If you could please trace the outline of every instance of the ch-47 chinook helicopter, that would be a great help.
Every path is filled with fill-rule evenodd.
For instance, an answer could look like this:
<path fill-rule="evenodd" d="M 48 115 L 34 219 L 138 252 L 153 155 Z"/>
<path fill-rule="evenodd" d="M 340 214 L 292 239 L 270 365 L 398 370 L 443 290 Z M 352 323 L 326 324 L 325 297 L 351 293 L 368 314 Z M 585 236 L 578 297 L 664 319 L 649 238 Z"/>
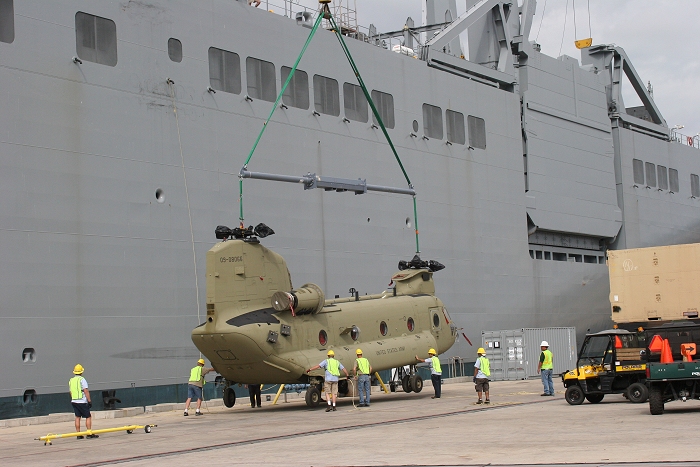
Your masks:
<path fill-rule="evenodd" d="M 207 320 L 192 331 L 192 339 L 197 348 L 210 360 L 215 370 L 225 378 L 223 394 L 225 406 L 232 407 L 235 403 L 235 393 L 231 386 L 236 383 L 263 384 L 309 383 L 305 402 L 312 407 L 319 405 L 324 374 L 322 369 L 307 374 L 306 370 L 324 359 L 328 350 L 333 349 L 337 358 L 345 367 L 353 368 L 356 347 L 361 347 L 376 371 L 416 364 L 415 355 L 423 355 L 432 347 L 443 353 L 454 344 L 457 331 L 440 299 L 435 296 L 433 272 L 445 267 L 436 261 L 422 261 L 416 256 L 410 261 L 399 262 L 399 271 L 392 276 L 394 287 L 380 294 L 325 300 L 323 291 L 316 284 L 307 284 L 293 290 L 290 273 L 283 257 L 260 244 L 259 239 L 274 233 L 268 226 L 260 224 L 253 229 L 217 227 L 216 235 L 221 241 L 208 251 L 206 262 L 206 290 Z M 422 379 L 412 371 L 408 383 L 415 392 L 422 390 Z"/>

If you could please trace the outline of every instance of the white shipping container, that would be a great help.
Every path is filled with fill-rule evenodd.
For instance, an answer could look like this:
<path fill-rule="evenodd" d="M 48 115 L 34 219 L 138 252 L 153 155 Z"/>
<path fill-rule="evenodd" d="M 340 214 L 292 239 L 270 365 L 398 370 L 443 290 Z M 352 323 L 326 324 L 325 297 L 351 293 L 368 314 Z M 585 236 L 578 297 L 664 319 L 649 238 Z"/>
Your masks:
<path fill-rule="evenodd" d="M 491 373 L 490 379 L 494 381 L 505 380 L 517 380 L 538 377 L 537 369 L 541 352 L 540 343 L 546 340 L 550 345 L 549 350 L 553 353 L 554 375 L 575 368 L 577 357 L 576 328 L 572 327 L 558 327 L 556 328 L 523 328 L 515 330 L 487 331 L 482 331 L 482 344 L 490 361 Z"/>

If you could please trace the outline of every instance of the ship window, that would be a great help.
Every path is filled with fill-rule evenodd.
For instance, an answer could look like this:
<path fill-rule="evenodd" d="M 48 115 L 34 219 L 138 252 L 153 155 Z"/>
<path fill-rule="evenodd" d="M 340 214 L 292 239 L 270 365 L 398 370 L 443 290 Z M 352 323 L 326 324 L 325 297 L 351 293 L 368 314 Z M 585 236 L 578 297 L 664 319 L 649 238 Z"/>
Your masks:
<path fill-rule="evenodd" d="M 668 179 L 667 168 L 664 166 L 658 165 L 657 168 L 657 172 L 658 184 L 659 188 L 663 190 L 667 190 L 668 188 Z"/>
<path fill-rule="evenodd" d="M 321 346 L 325 346 L 327 343 L 328 342 L 327 337 L 327 333 L 323 330 L 322 329 L 319 333 L 319 342 Z"/>
<path fill-rule="evenodd" d="M 368 123 L 368 103 L 361 87 L 350 83 L 344 83 L 343 89 L 344 99 L 344 109 L 346 118 L 350 120 L 364 123 Z"/>
<path fill-rule="evenodd" d="M 25 405 L 32 404 L 37 402 L 37 394 L 35 390 L 33 389 L 26 389 L 23 395 L 23 405 Z"/>
<path fill-rule="evenodd" d="M 22 361 L 25 363 L 32 363 L 36 362 L 36 352 L 34 348 L 25 348 L 22 353 Z"/>
<path fill-rule="evenodd" d="M 116 25 L 112 20 L 96 16 L 81 12 L 77 12 L 75 17 L 76 37 L 76 52 L 79 58 L 83 60 L 115 67 L 117 63 L 117 48 Z"/>
<path fill-rule="evenodd" d="M 313 79 L 314 93 L 314 103 L 315 109 L 318 113 L 335 116 L 340 116 L 339 101 L 339 88 L 338 83 L 336 80 L 319 75 L 314 75 Z"/>
<path fill-rule="evenodd" d="M 485 149 L 486 147 L 486 142 L 485 123 L 484 119 L 472 116 L 468 116 L 468 125 L 469 141 L 469 145 L 474 148 Z"/>
<path fill-rule="evenodd" d="M 552 253 L 553 257 L 553 260 L 556 261 L 567 261 L 567 257 L 566 253 L 560 253 L 554 252 Z"/>
<path fill-rule="evenodd" d="M 569 261 L 574 262 L 582 262 L 582 255 L 578 254 L 569 254 Z"/>
<path fill-rule="evenodd" d="M 180 40 L 171 37 L 168 41 L 168 54 L 170 59 L 174 62 L 181 62 L 183 57 L 182 50 L 182 44 Z"/>
<path fill-rule="evenodd" d="M 423 104 L 422 108 L 423 112 L 423 128 L 425 136 L 430 138 L 441 139 L 443 138 L 443 130 L 442 111 L 440 107 L 427 104 Z"/>
<path fill-rule="evenodd" d="M 597 256 L 584 255 L 584 263 L 586 263 L 597 264 L 598 262 Z"/>
<path fill-rule="evenodd" d="M 542 260 L 543 258 L 542 251 L 538 250 L 536 251 L 535 252 L 535 259 L 537 259 Z"/>
<path fill-rule="evenodd" d="M 415 324 L 413 318 L 409 317 L 407 321 L 407 329 L 410 331 L 408 332 L 413 332 L 415 328 Z"/>
<path fill-rule="evenodd" d="M 640 185 L 644 184 L 644 162 L 638 159 L 632 159 L 633 167 L 633 173 L 634 183 Z"/>
<path fill-rule="evenodd" d="M 650 187 L 655 187 L 656 185 L 656 176 L 655 165 L 652 163 L 646 162 L 645 165 L 646 181 L 646 185 Z"/>
<path fill-rule="evenodd" d="M 395 126 L 394 107 L 393 96 L 390 94 L 374 90 L 371 93 L 371 98 L 385 127 L 392 130 Z M 373 123 L 378 124 L 375 116 L 373 116 Z"/>
<path fill-rule="evenodd" d="M 14 31 L 14 21 L 13 0 L 0 0 L 0 42 L 11 43 L 14 41 L 15 32 Z"/>
<path fill-rule="evenodd" d="M 551 260 L 551 252 L 547 251 L 545 251 L 544 254 L 544 259 L 547 260 Z"/>
<path fill-rule="evenodd" d="M 447 141 L 458 144 L 464 145 L 466 142 L 464 114 L 446 109 L 446 119 Z"/>
<path fill-rule="evenodd" d="M 696 198 L 700 197 L 700 181 L 699 176 L 695 174 L 691 174 L 690 176 L 691 182 L 691 196 Z"/>
<path fill-rule="evenodd" d="M 532 259 L 534 259 L 534 252 L 533 250 L 529 250 L 529 254 Z"/>
<path fill-rule="evenodd" d="M 309 108 L 309 93 L 308 74 L 301 70 L 297 69 L 291 79 L 283 95 L 282 99 L 284 104 L 297 108 L 308 110 Z M 291 68 L 282 66 L 281 71 L 281 77 L 283 84 L 287 80 L 291 71 Z"/>
<path fill-rule="evenodd" d="M 241 83 L 240 60 L 239 56 L 235 53 L 212 47 L 208 49 L 210 85 L 213 89 L 235 94 L 241 94 Z"/>
<path fill-rule="evenodd" d="M 380 332 L 382 336 L 386 336 L 388 332 L 388 327 L 386 323 L 387 322 L 382 321 L 380 324 Z"/>
<path fill-rule="evenodd" d="M 250 97 L 260 99 L 265 101 L 274 102 L 277 96 L 276 87 L 276 83 L 275 68 L 273 63 L 257 59 L 249 56 L 246 60 L 247 92 Z"/>
<path fill-rule="evenodd" d="M 605 264 L 605 257 L 603 256 L 599 256 L 598 259 L 599 264 Z"/>
<path fill-rule="evenodd" d="M 669 179 L 670 191 L 674 193 L 678 193 L 679 191 L 679 184 L 678 171 L 675 169 L 669 168 Z"/>

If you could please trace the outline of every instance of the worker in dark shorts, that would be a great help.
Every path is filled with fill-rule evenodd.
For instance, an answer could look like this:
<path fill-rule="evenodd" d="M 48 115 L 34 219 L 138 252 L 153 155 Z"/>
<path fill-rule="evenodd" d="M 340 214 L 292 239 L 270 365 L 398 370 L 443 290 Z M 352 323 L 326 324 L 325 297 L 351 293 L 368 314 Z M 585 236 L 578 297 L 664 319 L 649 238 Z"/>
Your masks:
<path fill-rule="evenodd" d="M 89 432 L 92 428 L 92 420 L 90 410 L 92 405 L 87 381 L 83 376 L 84 368 L 80 363 L 74 366 L 73 374 L 76 375 L 69 380 L 69 388 L 71 396 L 71 403 L 73 407 L 75 416 L 75 427 L 77 432 L 80 432 L 81 418 L 85 418 L 86 428 Z M 98 438 L 100 435 L 92 434 L 88 434 L 86 438 Z M 76 439 L 83 439 L 83 435 L 78 435 Z"/>
<path fill-rule="evenodd" d="M 478 357 L 474 365 L 474 376 L 473 381 L 475 384 L 475 388 L 478 395 L 478 400 L 475 404 L 483 404 L 481 403 L 490 404 L 489 390 L 490 363 L 488 359 L 484 348 L 479 348 L 477 351 Z M 485 396 L 485 400 L 482 402 L 482 392 Z"/>

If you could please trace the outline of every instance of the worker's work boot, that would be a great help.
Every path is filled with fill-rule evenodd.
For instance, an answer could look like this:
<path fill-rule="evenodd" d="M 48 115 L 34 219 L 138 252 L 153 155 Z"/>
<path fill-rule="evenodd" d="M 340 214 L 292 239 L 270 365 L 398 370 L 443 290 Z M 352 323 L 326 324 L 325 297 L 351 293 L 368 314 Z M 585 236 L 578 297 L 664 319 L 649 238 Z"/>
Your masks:
<path fill-rule="evenodd" d="M 326 410 L 326 412 L 330 412 L 332 409 L 331 405 L 330 407 L 329 405 Z"/>

